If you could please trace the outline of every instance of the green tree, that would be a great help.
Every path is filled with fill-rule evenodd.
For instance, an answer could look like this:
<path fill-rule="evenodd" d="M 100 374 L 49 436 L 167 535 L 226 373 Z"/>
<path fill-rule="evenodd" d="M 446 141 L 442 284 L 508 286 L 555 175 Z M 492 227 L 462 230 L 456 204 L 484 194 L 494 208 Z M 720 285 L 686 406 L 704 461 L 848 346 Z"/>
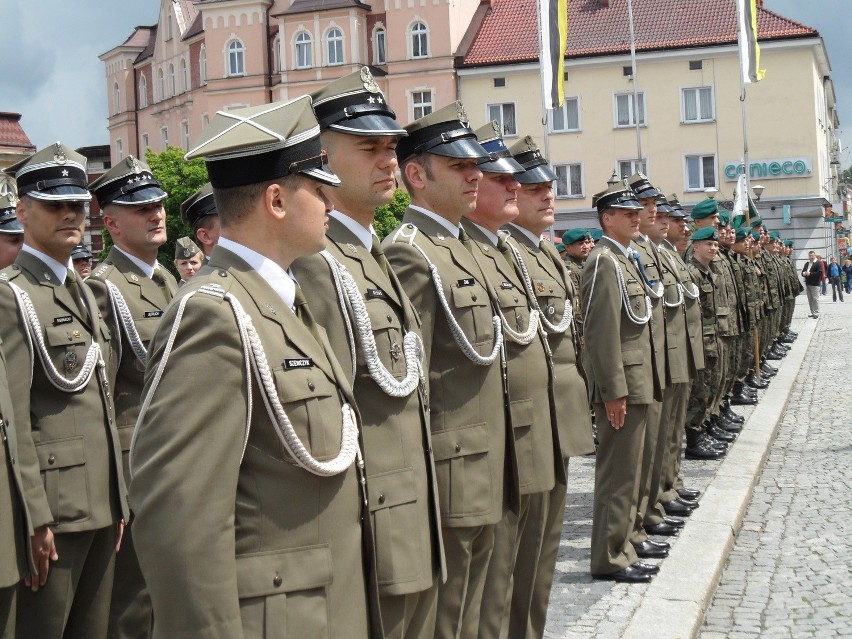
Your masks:
<path fill-rule="evenodd" d="M 374 229 L 379 238 L 382 239 L 395 228 L 398 226 L 402 219 L 404 213 L 410 202 L 410 197 L 403 189 L 396 189 L 394 193 L 392 201 L 388 204 L 377 208 L 373 224 Z"/>
<path fill-rule="evenodd" d="M 180 215 L 180 204 L 206 183 L 208 179 L 205 163 L 201 158 L 190 161 L 184 160 L 184 150 L 170 145 L 165 151 L 158 153 L 148 150 L 145 159 L 153 174 L 168 194 L 164 204 L 166 211 L 166 222 L 168 241 L 159 249 L 158 256 L 160 263 L 177 275 L 173 263 L 176 239 L 185 236 L 192 236 L 192 228 L 183 222 Z M 108 231 L 103 229 L 104 249 L 99 258 L 103 260 L 113 243 Z"/>

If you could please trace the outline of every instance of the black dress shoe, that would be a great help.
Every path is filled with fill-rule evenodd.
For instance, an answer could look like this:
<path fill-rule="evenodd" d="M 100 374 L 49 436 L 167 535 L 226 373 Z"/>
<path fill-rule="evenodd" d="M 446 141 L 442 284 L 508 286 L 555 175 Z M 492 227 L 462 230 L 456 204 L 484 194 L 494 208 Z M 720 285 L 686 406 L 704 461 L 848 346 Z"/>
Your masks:
<path fill-rule="evenodd" d="M 718 425 L 724 430 L 729 433 L 738 434 L 743 430 L 743 425 L 725 420 L 724 422 L 719 422 Z"/>
<path fill-rule="evenodd" d="M 767 374 L 773 376 L 777 374 L 778 368 L 771 366 L 766 362 L 762 362 L 760 369 L 763 374 Z"/>
<path fill-rule="evenodd" d="M 785 352 L 789 352 L 791 348 L 778 340 L 777 340 L 773 343 L 772 348 L 778 349 L 780 351 Z"/>
<path fill-rule="evenodd" d="M 651 535 L 672 536 L 676 535 L 679 529 L 676 527 L 664 522 L 645 527 L 646 533 Z"/>
<path fill-rule="evenodd" d="M 685 526 L 685 520 L 674 517 L 664 516 L 663 519 L 663 523 L 667 524 L 677 529 L 681 528 Z"/>
<path fill-rule="evenodd" d="M 676 490 L 679 496 L 684 498 L 696 500 L 701 494 L 700 490 L 686 488 L 682 488 Z"/>
<path fill-rule="evenodd" d="M 667 515 L 672 515 L 684 517 L 687 517 L 691 515 L 693 509 L 689 507 L 677 500 L 671 500 L 673 501 L 661 502 L 661 503 Z"/>
<path fill-rule="evenodd" d="M 667 557 L 669 553 L 668 549 L 656 546 L 649 540 L 648 540 L 638 544 L 633 544 L 636 553 L 639 558 L 655 558 L 659 559 Z"/>
<path fill-rule="evenodd" d="M 686 499 L 682 497 L 678 497 L 674 502 L 679 503 L 693 510 L 697 509 L 699 506 L 698 501 Z"/>
<path fill-rule="evenodd" d="M 668 542 L 660 542 L 649 539 L 646 539 L 645 543 L 657 548 L 666 550 L 670 550 L 671 546 Z M 680 520 L 673 520 L 671 521 L 682 521 Z"/>
<path fill-rule="evenodd" d="M 757 398 L 747 394 L 743 393 L 743 394 L 733 396 L 731 400 L 732 404 L 735 405 L 741 406 L 756 405 L 758 402 Z"/>
<path fill-rule="evenodd" d="M 770 349 L 766 356 L 767 360 L 777 361 L 783 359 L 783 354 L 778 353 L 778 352 L 771 349 Z"/>
<path fill-rule="evenodd" d="M 725 454 L 725 450 L 714 447 L 704 443 L 699 443 L 694 446 L 685 448 L 685 458 L 689 460 L 716 460 L 722 458 Z"/>
<path fill-rule="evenodd" d="M 798 337 L 798 333 L 790 330 L 788 329 L 785 333 L 786 336 L 794 340 Z"/>
<path fill-rule="evenodd" d="M 592 574 L 593 579 L 602 580 L 606 580 L 629 583 L 648 583 L 651 579 L 652 575 L 632 566 L 628 567 L 613 573 L 598 575 Z"/>
<path fill-rule="evenodd" d="M 707 428 L 706 434 L 717 440 L 728 443 L 733 442 L 737 437 L 731 433 L 729 433 L 722 429 L 714 423 L 711 423 Z"/>
<path fill-rule="evenodd" d="M 727 420 L 736 424 L 743 424 L 746 419 L 742 416 L 737 414 L 729 407 L 731 406 L 726 406 L 723 412 L 724 415 Z"/>
<path fill-rule="evenodd" d="M 638 561 L 634 563 L 631 567 L 638 569 L 646 574 L 651 575 L 659 573 L 660 568 L 659 566 Z"/>
<path fill-rule="evenodd" d="M 795 339 L 785 334 L 778 338 L 777 342 L 783 344 L 792 344 L 794 340 Z"/>
<path fill-rule="evenodd" d="M 755 389 L 766 389 L 769 384 L 756 374 L 752 373 L 746 379 L 746 383 L 748 387 Z"/>

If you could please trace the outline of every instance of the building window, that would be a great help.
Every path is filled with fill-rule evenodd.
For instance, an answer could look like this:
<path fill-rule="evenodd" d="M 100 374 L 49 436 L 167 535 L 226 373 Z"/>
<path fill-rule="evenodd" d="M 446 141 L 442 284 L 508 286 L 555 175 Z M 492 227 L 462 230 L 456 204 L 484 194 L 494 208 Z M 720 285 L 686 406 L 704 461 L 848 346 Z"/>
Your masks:
<path fill-rule="evenodd" d="M 296 35 L 295 42 L 295 60 L 297 69 L 304 69 L 313 67 L 312 56 L 312 39 L 309 33 L 303 31 Z"/>
<path fill-rule="evenodd" d="M 168 127 L 161 127 L 161 150 L 164 151 L 167 149 L 169 143 L 168 132 Z"/>
<path fill-rule="evenodd" d="M 140 140 L 140 154 L 144 157 L 145 151 L 150 147 L 149 141 L 149 137 L 147 133 L 142 133 Z"/>
<path fill-rule="evenodd" d="M 187 120 L 183 120 L 181 123 L 181 136 L 182 146 L 185 150 L 189 150 L 190 138 L 189 125 Z"/>
<path fill-rule="evenodd" d="M 636 126 L 636 121 L 634 110 L 634 101 L 632 93 L 615 94 L 615 105 L 616 127 Z M 640 125 L 645 125 L 645 107 L 644 92 L 637 93 L 638 111 L 638 121 Z"/>
<path fill-rule="evenodd" d="M 426 91 L 416 91 L 412 92 L 412 120 L 416 120 L 432 113 L 433 109 L 432 100 L 432 93 L 430 89 Z"/>
<path fill-rule="evenodd" d="M 702 70 L 703 68 L 703 61 L 701 60 L 696 60 L 694 61 L 689 61 L 689 70 Z"/>
<path fill-rule="evenodd" d="M 411 26 L 410 31 L 411 58 L 423 58 L 428 57 L 429 53 L 428 40 L 428 30 L 425 23 L 418 21 Z"/>
<path fill-rule="evenodd" d="M 124 159 L 123 143 L 122 139 L 116 139 L 116 153 L 117 161 Z"/>
<path fill-rule="evenodd" d="M 120 99 L 120 89 L 118 84 L 116 81 L 113 88 L 113 113 L 117 114 L 121 112 Z"/>
<path fill-rule="evenodd" d="M 573 197 L 577 198 L 583 196 L 582 179 L 582 165 L 578 163 L 574 164 L 558 164 L 553 166 L 555 172 L 557 176 L 555 194 L 557 198 L 569 198 Z"/>
<path fill-rule="evenodd" d="M 327 65 L 338 65 L 343 64 L 344 60 L 343 55 L 343 35 L 340 29 L 336 28 L 332 28 L 328 33 L 326 38 L 327 50 Z"/>
<path fill-rule="evenodd" d="M 180 70 L 181 84 L 180 88 L 181 92 L 185 92 L 190 89 L 190 85 L 186 60 L 182 58 L 180 62 Z"/>
<path fill-rule="evenodd" d="M 382 27 L 377 27 L 374 32 L 374 65 L 383 65 L 387 63 L 386 50 L 386 30 Z"/>
<path fill-rule="evenodd" d="M 147 83 L 146 77 L 143 73 L 140 77 L 138 90 L 139 94 L 138 102 L 139 104 L 139 108 L 144 108 L 148 106 Z"/>
<path fill-rule="evenodd" d="M 555 132 L 580 131 L 579 110 L 579 97 L 566 97 L 562 106 L 554 108 L 552 115 L 551 131 Z"/>
<path fill-rule="evenodd" d="M 164 74 L 162 68 L 159 68 L 157 72 L 159 97 L 159 101 L 165 99 L 165 83 Z"/>
<path fill-rule="evenodd" d="M 170 95 L 174 96 L 178 94 L 177 87 L 177 83 L 174 65 L 170 63 L 169 68 L 169 81 Z"/>
<path fill-rule="evenodd" d="M 713 121 L 714 117 L 712 87 L 700 87 L 697 88 L 682 89 L 683 122 L 687 123 L 698 122 L 708 122 Z"/>
<path fill-rule="evenodd" d="M 282 63 L 280 43 L 280 37 L 277 35 L 273 42 L 273 71 L 279 74 L 282 70 Z"/>
<path fill-rule="evenodd" d="M 647 166 L 647 161 L 645 160 L 640 161 L 636 159 L 631 159 L 629 160 L 622 160 L 618 161 L 617 175 L 621 178 L 627 178 L 638 172 L 648 175 Z"/>
<path fill-rule="evenodd" d="M 517 130 L 515 112 L 515 107 L 514 103 L 501 103 L 499 104 L 491 104 L 487 106 L 488 116 L 488 121 L 497 120 L 500 125 L 503 136 L 517 136 Z"/>
<path fill-rule="evenodd" d="M 200 48 L 199 59 L 199 75 L 201 85 L 206 85 L 207 81 L 207 61 L 206 50 L 205 45 L 202 44 Z"/>
<path fill-rule="evenodd" d="M 167 12 L 166 20 L 165 41 L 171 40 L 173 36 L 172 23 L 172 11 L 170 6 Z"/>
<path fill-rule="evenodd" d="M 716 188 L 716 166 L 715 155 L 694 155 L 685 157 L 686 171 L 686 190 L 703 190 L 707 188 Z"/>
<path fill-rule="evenodd" d="M 227 56 L 228 77 L 245 75 L 245 50 L 242 42 L 235 39 L 228 42 L 226 48 Z"/>

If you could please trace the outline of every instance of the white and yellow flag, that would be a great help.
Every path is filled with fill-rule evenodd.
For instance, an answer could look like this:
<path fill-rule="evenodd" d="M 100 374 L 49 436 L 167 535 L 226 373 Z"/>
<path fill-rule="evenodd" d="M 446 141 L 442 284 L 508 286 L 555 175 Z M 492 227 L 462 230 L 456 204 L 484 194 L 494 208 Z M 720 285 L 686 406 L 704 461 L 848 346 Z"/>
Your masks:
<path fill-rule="evenodd" d="M 544 105 L 546 109 L 553 109 L 562 106 L 565 94 L 564 85 L 564 64 L 568 33 L 568 0 L 537 0 L 540 30 L 539 36 L 541 80 L 544 88 Z"/>
<path fill-rule="evenodd" d="M 758 42 L 757 11 L 756 0 L 736 0 L 738 13 L 738 39 L 742 78 L 745 83 L 758 82 L 764 78 L 765 71 L 760 68 L 760 50 Z"/>

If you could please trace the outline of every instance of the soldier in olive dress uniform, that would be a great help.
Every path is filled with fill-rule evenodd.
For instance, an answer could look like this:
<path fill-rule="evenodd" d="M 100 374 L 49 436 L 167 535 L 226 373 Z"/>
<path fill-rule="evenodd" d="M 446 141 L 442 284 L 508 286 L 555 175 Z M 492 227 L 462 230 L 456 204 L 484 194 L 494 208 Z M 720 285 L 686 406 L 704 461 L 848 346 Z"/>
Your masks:
<path fill-rule="evenodd" d="M 432 638 L 435 626 L 438 582 L 445 573 L 440 527 L 440 514 L 428 414 L 428 390 L 419 318 L 400 282 L 393 273 L 371 226 L 376 207 L 389 203 L 393 196 L 397 163 L 395 149 L 399 139 L 406 135 L 366 66 L 313 93 L 314 108 L 320 123 L 323 148 L 329 153 L 329 166 L 341 180 L 340 187 L 326 192 L 333 205 L 326 235 L 328 248 L 323 254 L 297 259 L 292 268 L 314 313 L 322 318 L 330 343 L 352 385 L 362 419 L 370 510 L 376 546 L 380 601 L 385 638 Z"/>
<path fill-rule="evenodd" d="M 12 266 L 2 270 L 0 290 L 0 335 L 9 371 L 16 373 L 9 380 L 18 442 L 18 466 L 23 482 L 24 496 L 32 524 L 32 542 L 38 572 L 27 575 L 18 593 L 18 636 L 46 638 L 106 636 L 116 553 L 124 523 L 129 517 L 119 438 L 113 411 L 113 390 L 107 368 L 115 345 L 109 325 L 101 317 L 91 291 L 71 267 L 70 253 L 82 238 L 86 203 L 92 198 L 86 188 L 86 158 L 57 142 L 6 170 L 16 176 L 19 196 L 17 216 L 24 228 L 25 243 Z"/>
<path fill-rule="evenodd" d="M 223 232 L 207 266 L 178 292 L 166 311 L 149 346 L 143 401 L 131 451 L 131 502 L 135 512 L 134 541 L 153 604 L 154 637 L 262 638 L 379 637 L 374 598 L 368 596 L 372 543 L 366 511 L 358 418 L 350 385 L 298 285 L 288 271 L 293 260 L 324 249 L 326 214 L 331 207 L 322 190 L 340 183 L 327 169 L 309 96 L 295 100 L 218 112 L 187 158 L 205 157 Z M 198 388 L 199 370 L 215 376 L 215 389 L 200 402 L 187 401 L 188 393 Z"/>
<path fill-rule="evenodd" d="M 5 268 L 13 263 L 23 243 L 24 235 L 24 228 L 17 219 L 16 212 L 17 196 L 13 179 L 0 172 L 0 268 Z"/>

